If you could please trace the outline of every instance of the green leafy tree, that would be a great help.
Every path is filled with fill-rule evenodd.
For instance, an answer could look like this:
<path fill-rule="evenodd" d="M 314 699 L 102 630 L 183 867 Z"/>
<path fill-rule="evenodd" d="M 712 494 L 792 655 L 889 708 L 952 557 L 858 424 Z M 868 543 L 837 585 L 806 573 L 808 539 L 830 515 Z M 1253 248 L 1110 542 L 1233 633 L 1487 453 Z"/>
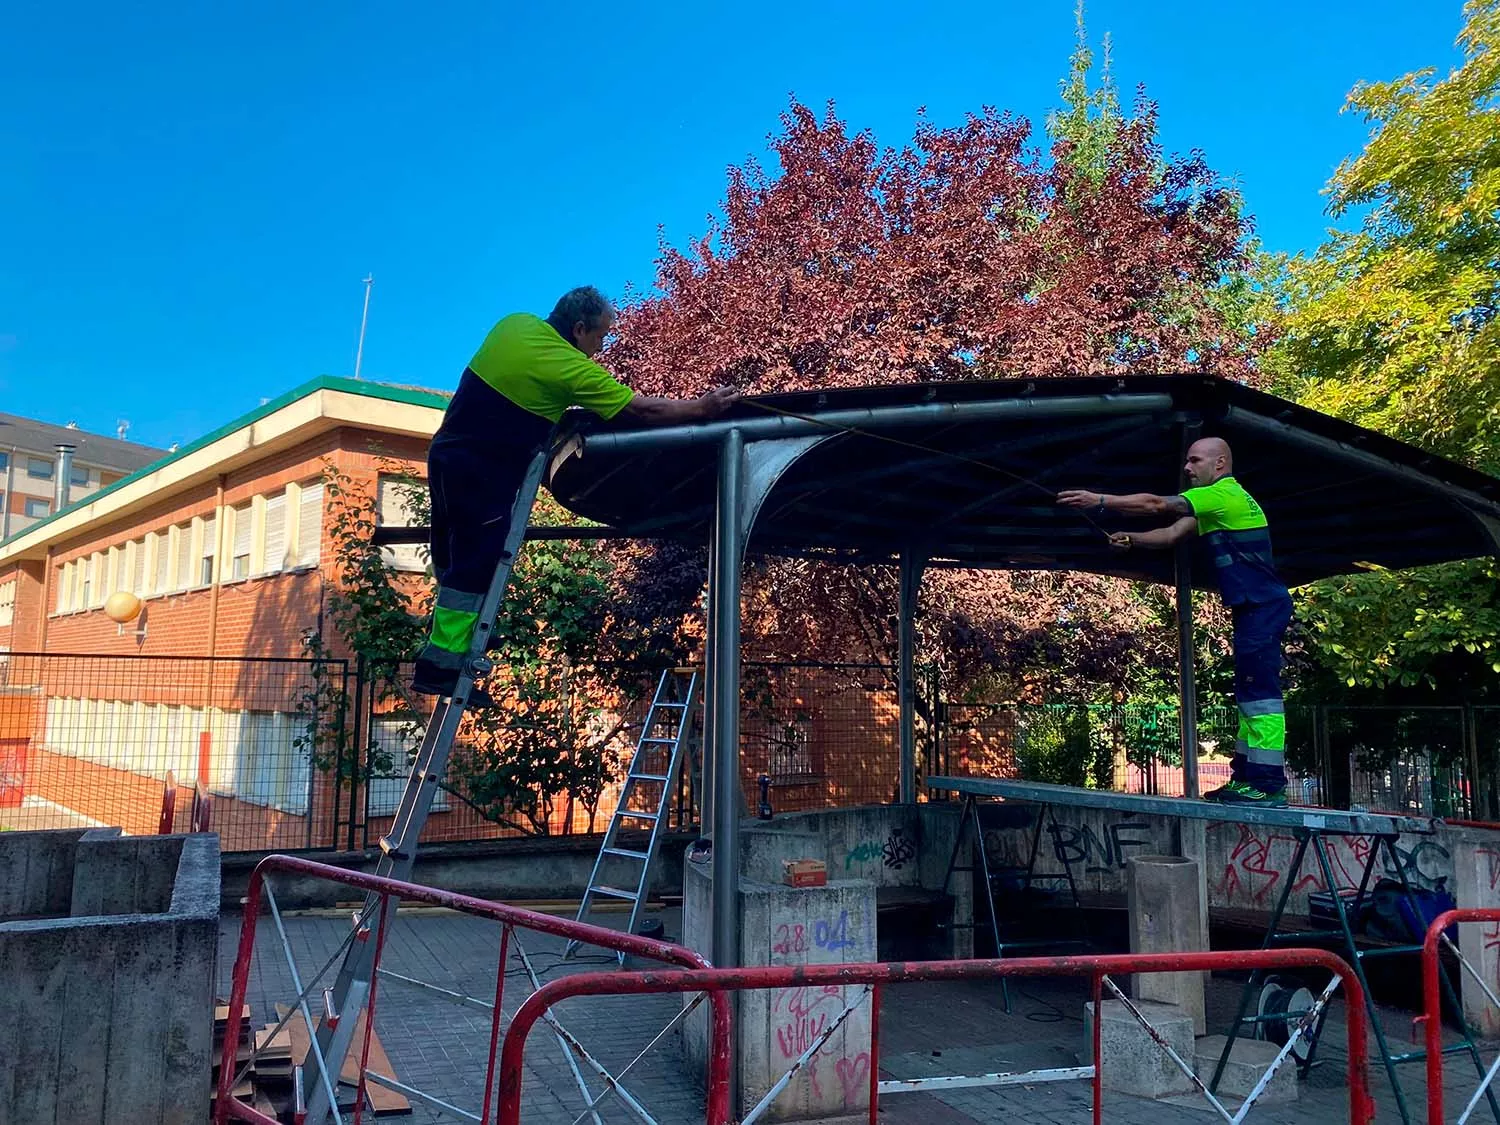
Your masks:
<path fill-rule="evenodd" d="M 1462 64 L 1441 80 L 1430 67 L 1388 82 L 1360 84 L 1350 93 L 1345 110 L 1362 114 L 1372 129 L 1363 153 L 1343 163 L 1329 184 L 1330 212 L 1335 219 L 1360 217 L 1358 229 L 1333 233 L 1314 255 L 1289 259 L 1279 283 L 1284 307 L 1278 344 L 1264 361 L 1280 392 L 1321 410 L 1382 431 L 1489 472 L 1500 471 L 1500 213 L 1500 53 L 1500 3 L 1470 0 L 1461 34 Z M 1356 689 L 1442 684 L 1452 691 L 1494 692 L 1500 684 L 1500 578 L 1492 561 L 1482 560 L 1399 574 L 1373 573 L 1319 583 L 1302 593 L 1300 611 L 1313 664 L 1335 682 Z"/>

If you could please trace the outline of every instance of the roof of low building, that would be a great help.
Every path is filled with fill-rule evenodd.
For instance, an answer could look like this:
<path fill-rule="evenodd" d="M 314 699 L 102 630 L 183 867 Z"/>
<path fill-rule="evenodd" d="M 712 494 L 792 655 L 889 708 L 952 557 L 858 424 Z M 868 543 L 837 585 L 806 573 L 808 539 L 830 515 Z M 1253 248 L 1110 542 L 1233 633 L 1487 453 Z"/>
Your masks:
<path fill-rule="evenodd" d="M 0 412 L 0 451 L 7 452 L 13 449 L 35 453 L 51 453 L 59 443 L 75 447 L 75 461 L 124 472 L 130 472 L 161 458 L 165 452 L 158 448 L 89 432 L 70 425 L 60 425 Z"/>

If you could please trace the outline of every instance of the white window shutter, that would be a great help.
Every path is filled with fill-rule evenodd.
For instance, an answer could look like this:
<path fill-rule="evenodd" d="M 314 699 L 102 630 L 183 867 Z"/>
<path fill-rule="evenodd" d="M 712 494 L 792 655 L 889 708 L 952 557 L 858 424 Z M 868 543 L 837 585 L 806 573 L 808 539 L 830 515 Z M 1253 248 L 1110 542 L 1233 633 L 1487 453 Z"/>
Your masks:
<path fill-rule="evenodd" d="M 265 527 L 264 558 L 260 570 L 266 573 L 276 573 L 284 568 L 285 562 L 287 534 L 285 494 L 270 497 L 265 504 Z"/>
<path fill-rule="evenodd" d="M 298 556 L 296 561 L 298 566 L 313 566 L 319 564 L 323 509 L 323 487 L 322 482 L 302 487 L 298 517 Z"/>

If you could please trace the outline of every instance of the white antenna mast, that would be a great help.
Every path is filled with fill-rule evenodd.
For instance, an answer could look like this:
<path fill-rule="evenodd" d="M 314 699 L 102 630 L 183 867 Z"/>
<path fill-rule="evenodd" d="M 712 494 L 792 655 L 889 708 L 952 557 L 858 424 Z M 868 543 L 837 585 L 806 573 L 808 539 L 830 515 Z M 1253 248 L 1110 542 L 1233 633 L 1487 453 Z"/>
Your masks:
<path fill-rule="evenodd" d="M 365 292 L 363 309 L 354 373 L 354 378 L 359 380 L 362 363 L 362 359 L 373 279 L 373 275 L 369 274 L 364 280 Z"/>

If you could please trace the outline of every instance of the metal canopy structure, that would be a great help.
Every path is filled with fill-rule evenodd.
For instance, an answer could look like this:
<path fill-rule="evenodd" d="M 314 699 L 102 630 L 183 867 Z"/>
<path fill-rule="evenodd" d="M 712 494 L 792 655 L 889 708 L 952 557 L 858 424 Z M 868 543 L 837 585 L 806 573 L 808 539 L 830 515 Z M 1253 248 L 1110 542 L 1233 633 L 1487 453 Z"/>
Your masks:
<path fill-rule="evenodd" d="M 1268 512 L 1279 568 L 1291 586 L 1371 566 L 1400 568 L 1495 553 L 1500 538 L 1500 482 L 1389 438 L 1228 381 L 1190 375 L 945 383 L 767 396 L 744 404 L 729 418 L 710 424 L 652 430 L 595 424 L 578 429 L 552 461 L 550 487 L 569 510 L 627 533 L 705 542 L 717 504 L 718 444 L 735 427 L 749 447 L 798 438 L 808 444 L 769 481 L 746 545 L 754 552 L 791 555 L 823 554 L 852 561 L 895 562 L 904 551 L 920 554 L 932 564 L 1025 569 L 1072 569 L 1168 583 L 1176 580 L 1170 552 L 1112 554 L 1098 526 L 1053 502 L 1058 488 L 1167 493 L 1178 490 L 1182 440 L 1200 434 L 1228 439 L 1235 455 L 1236 475 Z M 1213 588 L 1213 564 L 1193 553 L 1192 585 Z M 1113 531 L 1150 526 L 1119 518 L 1097 521 Z"/>
<path fill-rule="evenodd" d="M 710 543 L 703 830 L 713 837 L 713 963 L 738 967 L 738 832 L 713 829 L 737 824 L 742 808 L 739 771 L 741 580 L 745 552 L 899 565 L 900 796 L 916 801 L 913 620 L 921 574 L 927 566 L 1078 570 L 1175 584 L 1178 598 L 1180 699 L 1193 699 L 1191 588 L 1213 585 L 1211 560 L 1197 558 L 1191 540 L 1172 552 L 1110 552 L 1105 532 L 1140 525 L 1057 507 L 1054 494 L 1064 487 L 1165 494 L 1179 491 L 1186 446 L 1199 436 L 1223 436 L 1233 448 L 1237 476 L 1267 511 L 1279 567 L 1290 585 L 1376 566 L 1394 569 L 1494 554 L 1500 547 L 1500 482 L 1376 434 L 1227 381 L 1191 375 L 945 383 L 779 395 L 746 401 L 728 416 L 710 423 L 657 429 L 583 422 L 565 436 L 547 468 L 551 491 L 570 510 L 625 535 Z M 1198 797 L 1194 709 L 1180 707 L 1186 797 Z"/>

